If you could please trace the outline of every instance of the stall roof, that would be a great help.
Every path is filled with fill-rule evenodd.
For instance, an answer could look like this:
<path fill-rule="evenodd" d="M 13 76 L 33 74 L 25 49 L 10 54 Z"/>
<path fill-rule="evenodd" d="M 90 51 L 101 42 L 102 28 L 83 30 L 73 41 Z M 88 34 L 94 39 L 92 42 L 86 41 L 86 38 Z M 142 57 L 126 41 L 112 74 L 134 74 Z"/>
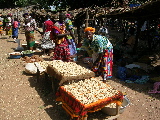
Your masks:
<path fill-rule="evenodd" d="M 156 0 L 158 1 L 153 1 L 145 4 L 139 7 L 131 9 L 132 10 L 122 12 L 118 11 L 114 11 L 106 15 L 106 17 L 112 17 L 126 19 L 149 19 L 160 18 L 160 0 Z M 100 16 L 103 17 L 105 17 L 105 15 Z"/>

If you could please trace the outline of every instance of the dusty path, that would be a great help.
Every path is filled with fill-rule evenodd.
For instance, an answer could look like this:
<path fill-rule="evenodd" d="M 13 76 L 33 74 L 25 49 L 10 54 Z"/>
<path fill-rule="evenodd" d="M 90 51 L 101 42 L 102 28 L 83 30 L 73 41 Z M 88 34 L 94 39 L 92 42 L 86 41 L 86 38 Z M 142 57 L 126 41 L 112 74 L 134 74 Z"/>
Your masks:
<path fill-rule="evenodd" d="M 0 87 L 1 85 L 0 92 L 0 120 L 69 120 L 69 117 L 67 116 L 59 103 L 55 102 L 54 98 L 54 94 L 52 92 L 48 93 L 49 89 L 45 85 L 46 81 L 42 76 L 39 83 L 35 83 L 36 76 L 27 75 L 23 72 L 24 70 L 24 62 L 19 59 L 8 59 L 8 53 L 13 52 L 13 48 L 17 47 L 17 43 L 14 43 L 12 39 L 5 39 L 5 35 L 3 38 L 0 38 Z M 152 88 L 152 84 L 148 83 L 144 85 L 139 85 L 131 83 L 131 84 L 121 82 L 113 77 L 108 83 L 109 84 L 119 90 L 127 93 L 127 97 L 130 99 L 131 103 L 120 116 L 117 120 L 160 120 L 160 94 L 148 94 L 148 90 Z M 89 120 L 101 120 L 105 120 L 105 115 L 99 112 L 89 114 Z M 24 42 L 24 34 L 20 34 L 18 39 L 22 39 L 22 42 Z M 35 38 L 39 39 L 38 33 Z"/>

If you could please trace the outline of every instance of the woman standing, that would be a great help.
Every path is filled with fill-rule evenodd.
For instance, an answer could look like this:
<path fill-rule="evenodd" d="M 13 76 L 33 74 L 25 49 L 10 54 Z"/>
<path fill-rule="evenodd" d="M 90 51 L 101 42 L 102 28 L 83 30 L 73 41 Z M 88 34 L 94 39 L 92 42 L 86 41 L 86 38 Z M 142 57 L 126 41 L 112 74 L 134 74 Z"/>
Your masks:
<path fill-rule="evenodd" d="M 74 32 L 73 29 L 73 25 L 71 20 L 70 19 L 71 15 L 70 14 L 66 14 L 65 24 L 66 26 L 66 30 L 70 32 L 71 34 L 72 35 L 68 35 L 67 38 L 68 39 L 70 43 L 69 46 L 71 58 L 73 58 L 73 61 L 75 61 L 75 59 L 77 51 L 76 50 L 75 37 L 73 33 Z"/>
<path fill-rule="evenodd" d="M 25 30 L 25 34 L 27 43 L 27 49 L 29 50 L 33 50 L 34 45 L 35 45 L 34 30 L 36 30 L 36 23 L 34 19 L 32 19 L 31 15 L 30 17 L 28 13 L 26 13 L 22 16 L 25 18 L 25 22 L 24 26 Z"/>
<path fill-rule="evenodd" d="M 59 17 L 59 21 L 56 22 L 53 27 L 51 34 L 51 39 L 54 40 L 55 44 L 53 59 L 56 60 L 60 60 L 68 62 L 70 61 L 70 53 L 69 46 L 69 42 L 67 38 L 67 35 L 71 35 L 69 34 L 71 33 L 66 31 L 66 27 L 64 22 L 65 16 L 63 13 L 60 13 Z"/>
<path fill-rule="evenodd" d="M 43 24 L 43 34 L 41 47 L 43 48 L 44 53 L 49 55 L 50 57 L 51 49 L 53 49 L 55 45 L 54 44 L 52 40 L 50 40 L 50 34 L 53 26 L 53 22 L 51 20 L 49 15 L 46 15 L 45 19 L 46 17 L 46 19 L 44 23 Z"/>
<path fill-rule="evenodd" d="M 102 77 L 104 82 L 106 82 L 107 79 L 112 77 L 112 73 L 113 59 L 113 47 L 109 40 L 104 36 L 99 35 L 95 35 L 94 32 L 95 32 L 95 28 L 90 27 L 86 27 L 88 28 L 85 28 L 84 33 L 85 31 L 85 37 L 86 39 L 84 40 L 83 47 L 87 50 L 88 54 L 92 54 L 93 62 L 93 66 L 92 70 L 99 76 L 100 74 Z"/>
<path fill-rule="evenodd" d="M 18 31 L 19 23 L 17 18 L 14 18 L 14 21 L 12 27 L 12 37 L 16 43 L 16 39 L 18 38 Z"/>
<path fill-rule="evenodd" d="M 13 14 L 8 14 L 6 20 L 6 35 L 9 35 L 9 39 L 12 35 L 12 27 L 11 29 L 12 25 L 12 17 L 11 19 L 12 15 Z"/>

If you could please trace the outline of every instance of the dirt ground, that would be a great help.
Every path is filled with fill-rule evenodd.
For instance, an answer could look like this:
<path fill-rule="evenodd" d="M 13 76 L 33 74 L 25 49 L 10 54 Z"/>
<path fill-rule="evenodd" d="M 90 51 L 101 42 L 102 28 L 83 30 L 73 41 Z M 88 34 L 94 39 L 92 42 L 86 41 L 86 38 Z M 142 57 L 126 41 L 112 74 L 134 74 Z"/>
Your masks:
<path fill-rule="evenodd" d="M 0 87 L 1 85 L 0 92 L 0 120 L 69 120 L 69 116 L 67 116 L 65 112 L 62 108 L 60 103 L 55 101 L 55 96 L 51 89 L 51 84 L 46 84 L 51 82 L 47 81 L 42 75 L 38 83 L 35 82 L 37 76 L 29 75 L 25 74 L 24 69 L 24 62 L 20 59 L 9 59 L 8 53 L 13 52 L 18 45 L 14 42 L 12 38 L 7 38 L 7 36 L 2 36 L 0 39 Z M 110 84 L 113 87 L 120 91 L 127 94 L 127 96 L 130 100 L 130 104 L 118 118 L 118 120 L 160 120 L 160 94 L 149 94 L 148 91 L 152 89 L 153 83 L 139 84 L 129 83 L 125 83 L 116 79 L 113 75 L 113 78 L 106 83 Z M 97 112 L 87 114 L 89 115 L 88 120 L 105 120 L 106 115 L 99 111 Z M 24 33 L 19 33 L 19 39 L 21 39 L 21 43 L 25 43 L 25 37 Z M 40 35 L 36 32 L 36 40 L 40 39 Z"/>

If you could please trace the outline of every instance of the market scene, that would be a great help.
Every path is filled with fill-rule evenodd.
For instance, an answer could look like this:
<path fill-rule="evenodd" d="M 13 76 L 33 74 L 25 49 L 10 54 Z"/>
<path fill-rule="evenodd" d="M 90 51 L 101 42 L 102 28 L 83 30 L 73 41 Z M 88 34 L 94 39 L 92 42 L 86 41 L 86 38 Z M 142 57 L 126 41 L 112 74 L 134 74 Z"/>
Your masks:
<path fill-rule="evenodd" d="M 0 81 L 1 85 L 0 94 L 0 120 L 160 120 L 160 7 L 160 0 L 112 0 L 109 2 L 100 1 L 103 3 L 96 4 L 93 0 L 93 3 L 81 1 L 79 6 L 78 1 L 71 4 L 69 0 L 59 2 L 55 0 L 52 5 L 58 5 L 53 9 L 44 9 L 43 3 L 27 2 L 31 4 L 21 7 L 19 0 L 15 0 L 15 6 L 5 8 L 0 4 Z M 64 10 L 63 3 L 67 6 Z M 9 4 L 6 0 L 5 4 Z M 70 4 L 69 8 L 66 4 Z M 47 1 L 46 3 L 51 4 Z"/>

